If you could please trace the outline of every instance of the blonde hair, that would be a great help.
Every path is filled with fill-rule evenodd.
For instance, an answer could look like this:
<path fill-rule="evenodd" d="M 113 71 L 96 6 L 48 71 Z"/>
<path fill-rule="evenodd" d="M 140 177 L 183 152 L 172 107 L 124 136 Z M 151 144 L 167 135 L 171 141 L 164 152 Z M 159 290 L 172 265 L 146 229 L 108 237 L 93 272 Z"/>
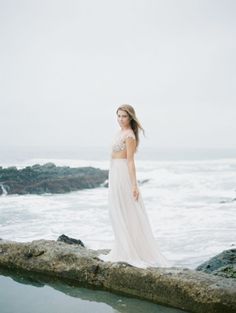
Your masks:
<path fill-rule="evenodd" d="M 119 110 L 125 111 L 128 115 L 130 120 L 130 125 L 132 129 L 134 132 L 136 139 L 136 148 L 135 152 L 137 152 L 137 148 L 139 144 L 140 141 L 139 136 L 139 132 L 141 129 L 143 133 L 145 136 L 145 132 L 141 124 L 136 116 L 136 113 L 134 109 L 131 105 L 127 104 L 122 104 L 117 108 L 116 113 L 117 115 Z"/>

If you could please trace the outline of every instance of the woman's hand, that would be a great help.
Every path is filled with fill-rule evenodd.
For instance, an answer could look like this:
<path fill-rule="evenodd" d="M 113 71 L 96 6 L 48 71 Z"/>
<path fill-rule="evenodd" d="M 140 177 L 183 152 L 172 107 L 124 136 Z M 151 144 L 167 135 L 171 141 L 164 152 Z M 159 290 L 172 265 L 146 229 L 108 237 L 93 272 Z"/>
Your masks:
<path fill-rule="evenodd" d="M 132 193 L 135 200 L 138 201 L 139 193 L 138 186 L 133 186 L 132 189 Z"/>

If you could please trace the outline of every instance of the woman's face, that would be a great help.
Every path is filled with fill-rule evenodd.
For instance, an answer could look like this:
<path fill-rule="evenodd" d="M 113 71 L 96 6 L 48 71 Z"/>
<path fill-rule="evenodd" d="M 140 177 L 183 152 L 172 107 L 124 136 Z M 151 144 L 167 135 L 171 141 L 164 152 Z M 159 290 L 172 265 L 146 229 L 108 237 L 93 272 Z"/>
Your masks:
<path fill-rule="evenodd" d="M 121 127 L 125 127 L 129 126 L 130 122 L 130 121 L 128 113 L 122 110 L 118 110 L 117 114 L 117 118 L 118 122 Z"/>

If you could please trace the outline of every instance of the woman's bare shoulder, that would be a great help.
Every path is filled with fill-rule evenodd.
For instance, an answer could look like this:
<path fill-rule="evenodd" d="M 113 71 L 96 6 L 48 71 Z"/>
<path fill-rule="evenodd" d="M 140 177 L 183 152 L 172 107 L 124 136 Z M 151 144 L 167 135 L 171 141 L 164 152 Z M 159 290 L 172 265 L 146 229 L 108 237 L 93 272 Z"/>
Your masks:
<path fill-rule="evenodd" d="M 128 130 L 125 136 L 126 140 L 128 138 L 131 138 L 136 139 L 134 131 L 131 129 L 129 130 Z"/>

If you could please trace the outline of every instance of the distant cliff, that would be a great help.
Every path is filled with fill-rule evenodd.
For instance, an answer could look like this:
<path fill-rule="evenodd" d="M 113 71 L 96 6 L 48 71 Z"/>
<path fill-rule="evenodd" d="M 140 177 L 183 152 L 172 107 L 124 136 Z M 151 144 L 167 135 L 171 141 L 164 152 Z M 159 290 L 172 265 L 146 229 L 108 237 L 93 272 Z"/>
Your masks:
<path fill-rule="evenodd" d="M 86 167 L 72 168 L 68 166 L 57 166 L 50 162 L 43 165 L 36 164 L 32 166 L 28 166 L 22 169 L 18 169 L 14 166 L 6 168 L 0 167 L 0 195 L 15 194 L 32 194 L 55 193 L 63 193 L 88 188 L 95 188 L 104 184 L 105 185 L 108 178 L 108 170 L 102 170 L 98 168 Z"/>

